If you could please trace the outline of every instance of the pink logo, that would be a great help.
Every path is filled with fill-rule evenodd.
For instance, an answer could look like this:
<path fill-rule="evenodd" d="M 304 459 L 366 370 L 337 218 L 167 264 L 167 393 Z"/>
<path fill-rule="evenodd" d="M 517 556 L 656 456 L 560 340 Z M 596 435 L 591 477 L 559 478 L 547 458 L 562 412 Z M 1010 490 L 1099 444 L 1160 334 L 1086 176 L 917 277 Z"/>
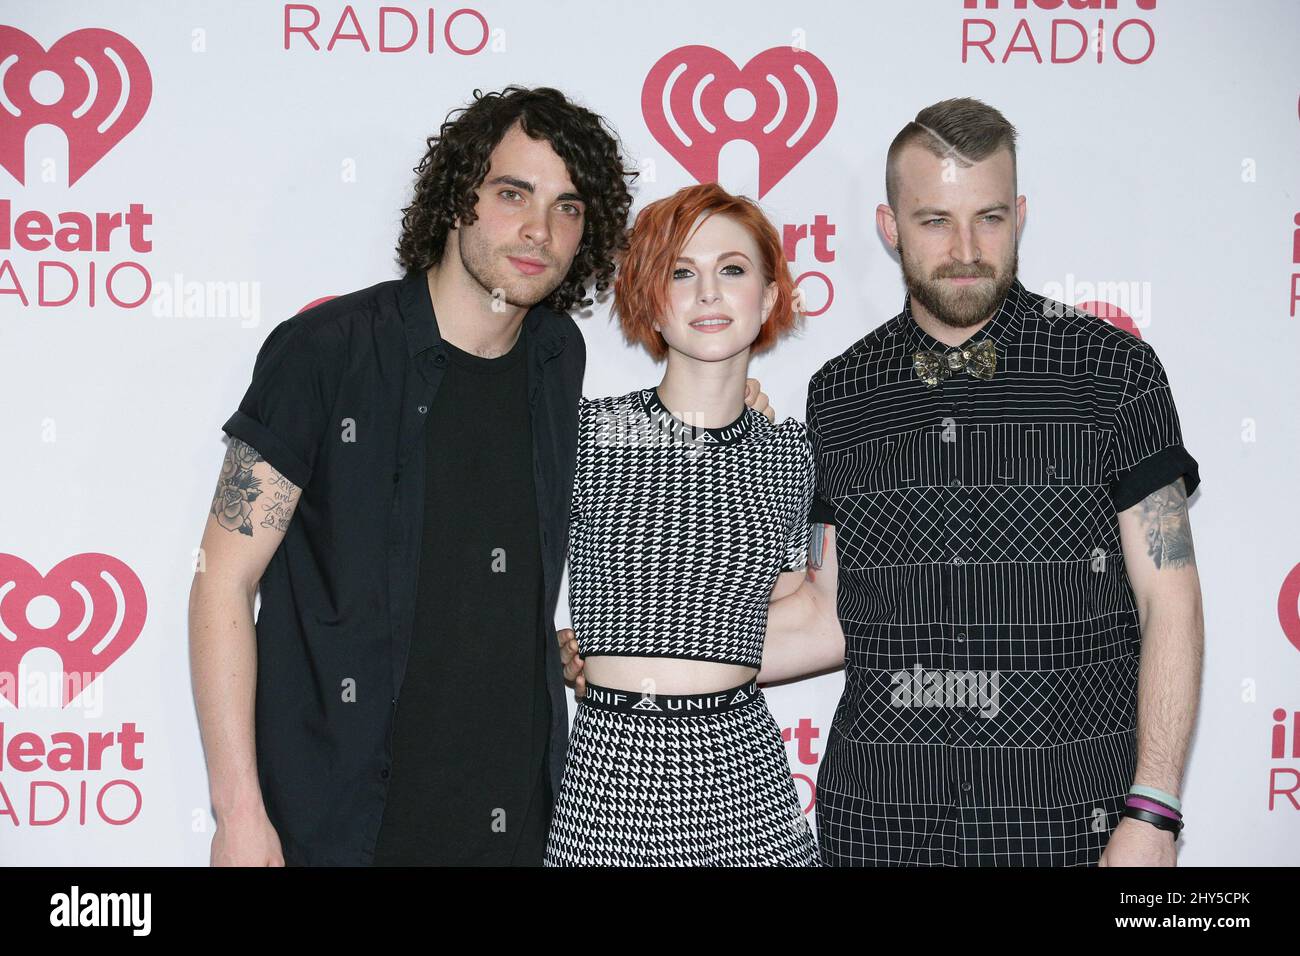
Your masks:
<path fill-rule="evenodd" d="M 0 25 L 0 163 L 21 185 L 24 181 L 25 142 L 30 129 L 48 123 L 63 130 L 68 141 L 69 185 L 74 184 L 141 121 L 151 100 L 152 84 L 150 72 L 141 52 L 121 35 L 105 29 L 82 29 L 65 35 L 47 51 L 29 35 L 13 27 Z M 39 76 L 41 81 L 34 87 L 33 80 Z"/>
<path fill-rule="evenodd" d="M 316 299 L 308 303 L 298 310 L 297 314 L 304 312 L 332 299 L 338 297 L 334 295 L 328 295 Z"/>
<path fill-rule="evenodd" d="M 1074 309 L 1093 315 L 1114 326 L 1130 333 L 1141 340 L 1142 337 L 1140 331 L 1131 316 L 1123 309 L 1104 300 L 1079 302 Z"/>
<path fill-rule="evenodd" d="M 1300 565 L 1296 565 L 1284 580 L 1278 598 L 1278 615 L 1280 624 L 1285 635 L 1289 641 L 1296 649 L 1300 651 Z"/>
<path fill-rule="evenodd" d="M 69 674 L 86 677 L 81 689 L 93 682 L 136 641 L 145 623 L 147 608 L 146 593 L 136 574 L 121 560 L 103 553 L 82 553 L 65 559 L 44 576 L 20 557 L 0 552 L 0 673 L 13 674 L 13 680 L 4 682 L 3 696 L 17 708 L 16 687 L 20 662 L 27 652 L 39 647 L 54 649 L 62 658 L 63 686 L 70 687 Z M 53 600 L 59 610 L 53 623 L 42 627 L 31 620 L 32 602 L 37 599 Z M 64 694 L 64 708 L 76 695 Z"/>
<path fill-rule="evenodd" d="M 751 143 L 759 155 L 759 198 L 774 186 L 823 139 L 833 123 L 837 109 L 837 88 L 828 68 L 812 53 L 790 47 L 775 47 L 758 54 L 741 69 L 717 49 L 700 45 L 687 45 L 669 52 L 650 69 L 642 88 L 642 110 L 648 128 L 657 141 L 699 182 L 716 182 L 720 152 L 727 143 L 739 139 Z"/>

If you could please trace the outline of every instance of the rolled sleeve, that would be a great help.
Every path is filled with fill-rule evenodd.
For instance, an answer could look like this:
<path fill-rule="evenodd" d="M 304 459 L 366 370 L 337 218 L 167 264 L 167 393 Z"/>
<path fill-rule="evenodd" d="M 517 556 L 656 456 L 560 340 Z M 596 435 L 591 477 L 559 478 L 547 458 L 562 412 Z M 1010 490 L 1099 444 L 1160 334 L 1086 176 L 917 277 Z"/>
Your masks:
<path fill-rule="evenodd" d="M 300 488 L 305 488 L 310 481 L 323 437 L 330 405 L 328 378 L 303 315 L 279 324 L 265 340 L 256 358 L 251 383 L 237 409 L 222 427 L 227 434 L 248 444 L 279 472 Z"/>
<path fill-rule="evenodd" d="M 1135 340 L 1125 371 L 1123 392 L 1115 413 L 1114 432 L 1114 471 L 1109 490 L 1117 513 L 1128 509 L 1155 491 L 1183 477 L 1186 485 L 1186 493 L 1189 497 L 1200 482 L 1198 463 L 1185 448 L 1177 410 L 1165 371 L 1153 348 L 1140 340 Z"/>

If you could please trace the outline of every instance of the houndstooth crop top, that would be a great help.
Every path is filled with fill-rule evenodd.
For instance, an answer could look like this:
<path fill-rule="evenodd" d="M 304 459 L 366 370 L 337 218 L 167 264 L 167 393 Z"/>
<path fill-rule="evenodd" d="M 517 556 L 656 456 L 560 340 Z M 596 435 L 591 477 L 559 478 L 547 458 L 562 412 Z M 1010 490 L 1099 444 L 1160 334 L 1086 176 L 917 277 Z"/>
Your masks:
<path fill-rule="evenodd" d="M 693 427 L 671 415 L 652 388 L 580 403 L 578 452 L 571 511 L 569 600 L 574 631 L 583 658 L 601 655 L 673 657 L 760 667 L 770 596 L 779 572 L 805 568 L 809 512 L 814 491 L 814 463 L 805 425 L 791 418 L 777 425 L 747 406 L 736 421 L 722 428 Z"/>

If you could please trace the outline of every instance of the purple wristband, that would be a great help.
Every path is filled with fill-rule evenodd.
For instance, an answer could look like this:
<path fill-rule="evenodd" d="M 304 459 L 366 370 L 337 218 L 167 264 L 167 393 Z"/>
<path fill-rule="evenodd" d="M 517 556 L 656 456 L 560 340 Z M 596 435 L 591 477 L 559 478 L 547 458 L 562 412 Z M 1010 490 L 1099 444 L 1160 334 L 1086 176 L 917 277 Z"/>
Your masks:
<path fill-rule="evenodd" d="M 1167 807 L 1161 804 L 1133 795 L 1129 795 L 1126 799 L 1126 806 L 1132 806 L 1152 812 L 1173 820 L 1181 820 L 1181 815 Z"/>

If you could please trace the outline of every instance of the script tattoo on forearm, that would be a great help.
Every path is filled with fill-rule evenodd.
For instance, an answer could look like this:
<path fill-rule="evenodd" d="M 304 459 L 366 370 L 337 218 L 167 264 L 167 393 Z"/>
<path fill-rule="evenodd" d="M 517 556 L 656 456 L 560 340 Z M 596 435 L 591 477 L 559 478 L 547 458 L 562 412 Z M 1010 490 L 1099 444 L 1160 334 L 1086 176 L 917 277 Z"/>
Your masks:
<path fill-rule="evenodd" d="M 1194 549 L 1182 480 L 1180 479 L 1148 495 L 1142 502 L 1140 517 L 1145 533 L 1149 555 L 1157 568 L 1175 568 L 1195 564 Z"/>

